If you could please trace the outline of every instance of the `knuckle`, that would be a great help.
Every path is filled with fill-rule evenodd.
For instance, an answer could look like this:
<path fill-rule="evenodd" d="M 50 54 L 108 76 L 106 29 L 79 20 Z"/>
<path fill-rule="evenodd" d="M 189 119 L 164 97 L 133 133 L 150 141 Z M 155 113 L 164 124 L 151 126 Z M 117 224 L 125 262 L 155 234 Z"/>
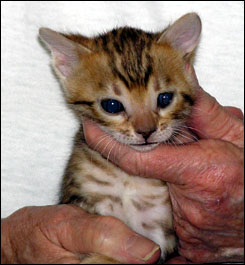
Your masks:
<path fill-rule="evenodd" d="M 51 213 L 49 217 L 49 223 L 51 223 L 55 225 L 61 223 L 63 223 L 65 219 L 67 221 L 72 218 L 77 214 L 77 210 L 72 207 L 73 206 L 67 205 L 58 205 L 53 209 L 51 209 Z"/>
<path fill-rule="evenodd" d="M 70 215 L 70 212 L 71 208 L 67 205 L 59 205 L 56 207 L 55 216 L 56 218 L 60 219 L 60 218 L 62 219 Z"/>
<path fill-rule="evenodd" d="M 72 225 L 76 219 L 79 215 L 79 211 L 77 211 L 77 209 L 70 205 L 56 205 L 54 206 L 50 206 L 45 213 L 44 212 L 45 216 L 41 222 L 40 220 L 39 227 L 43 234 L 45 234 L 51 241 L 53 237 L 64 238 L 72 231 Z"/>
<path fill-rule="evenodd" d="M 218 113 L 219 109 L 220 111 L 220 106 L 219 104 L 214 97 L 210 96 L 209 106 L 207 107 L 206 111 L 207 115 L 209 115 L 215 119 L 216 117 L 216 115 L 212 115 Z"/>

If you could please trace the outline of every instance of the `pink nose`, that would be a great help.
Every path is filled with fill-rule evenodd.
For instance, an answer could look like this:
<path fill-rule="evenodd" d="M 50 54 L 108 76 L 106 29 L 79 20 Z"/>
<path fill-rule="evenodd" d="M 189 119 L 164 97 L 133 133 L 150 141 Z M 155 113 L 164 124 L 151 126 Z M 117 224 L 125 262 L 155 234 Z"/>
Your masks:
<path fill-rule="evenodd" d="M 142 135 L 146 142 L 147 140 L 150 136 L 150 135 L 156 131 L 156 129 L 152 129 L 154 130 L 146 131 L 139 131 L 139 130 L 135 132 Z"/>

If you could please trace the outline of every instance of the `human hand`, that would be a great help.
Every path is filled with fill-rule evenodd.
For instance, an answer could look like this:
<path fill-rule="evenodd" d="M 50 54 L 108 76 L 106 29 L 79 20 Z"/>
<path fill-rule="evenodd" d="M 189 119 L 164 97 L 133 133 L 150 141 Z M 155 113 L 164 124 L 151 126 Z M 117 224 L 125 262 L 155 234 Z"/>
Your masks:
<path fill-rule="evenodd" d="M 158 259 L 161 251 L 156 249 L 157 245 L 151 241 L 140 236 L 132 231 L 118 219 L 111 217 L 107 217 L 92 215 L 87 213 L 80 208 L 72 205 L 60 205 L 56 206 L 30 207 L 22 208 L 1 221 L 1 263 L 4 264 L 41 264 L 78 264 L 82 262 L 81 258 L 81 254 L 94 253 L 102 254 L 115 259 L 123 263 L 133 263 L 137 264 L 152 263 Z M 151 253 L 151 257 L 147 254 Z"/>
<path fill-rule="evenodd" d="M 90 121 L 84 121 L 84 132 L 87 143 L 124 170 L 130 174 L 153 178 L 158 178 L 168 182 L 169 190 L 173 208 L 174 227 L 179 239 L 179 253 L 182 257 L 176 258 L 176 262 L 181 263 L 189 261 L 197 263 L 227 261 L 242 261 L 244 257 L 244 150 L 244 128 L 242 112 L 238 108 L 228 107 L 223 107 L 213 98 L 201 89 L 199 89 L 189 125 L 199 137 L 200 141 L 178 146 L 161 145 L 148 152 L 139 152 L 117 142 L 110 137 L 105 137 L 103 142 L 98 142 L 105 133 L 98 126 Z M 173 258 L 171 262 L 175 263 Z"/>

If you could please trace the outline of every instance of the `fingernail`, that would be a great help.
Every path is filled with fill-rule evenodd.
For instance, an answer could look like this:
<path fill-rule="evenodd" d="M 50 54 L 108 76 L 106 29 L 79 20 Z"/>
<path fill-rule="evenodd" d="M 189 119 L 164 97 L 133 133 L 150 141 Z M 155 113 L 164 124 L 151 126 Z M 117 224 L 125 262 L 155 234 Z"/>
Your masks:
<path fill-rule="evenodd" d="M 133 257 L 145 262 L 151 259 L 157 251 L 161 248 L 151 241 L 136 235 L 134 235 L 129 238 L 127 242 L 126 249 L 129 254 L 133 256 Z"/>

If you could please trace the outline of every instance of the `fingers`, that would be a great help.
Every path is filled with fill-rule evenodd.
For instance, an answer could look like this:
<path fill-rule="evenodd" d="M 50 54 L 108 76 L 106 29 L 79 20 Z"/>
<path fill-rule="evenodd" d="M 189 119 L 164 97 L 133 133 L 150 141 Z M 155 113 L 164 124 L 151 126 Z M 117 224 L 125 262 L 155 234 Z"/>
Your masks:
<path fill-rule="evenodd" d="M 242 115 L 241 111 L 236 108 L 232 107 L 224 107 L 219 104 L 216 99 L 212 97 L 206 92 L 201 88 L 198 93 L 196 101 L 193 110 L 190 123 L 189 124 L 196 129 L 196 133 L 202 138 L 209 139 L 219 139 L 231 142 L 236 145 L 240 147 L 244 147 L 244 125 L 241 119 Z"/>
<path fill-rule="evenodd" d="M 220 139 L 225 141 L 202 140 L 201 141 L 178 147 L 166 145 L 162 145 L 148 152 L 138 152 L 125 145 L 120 144 L 91 121 L 84 121 L 84 132 L 87 143 L 116 164 L 125 171 L 131 174 L 139 176 L 163 179 L 165 181 L 176 184 L 185 184 L 191 181 L 188 176 L 194 176 L 201 171 L 205 173 L 212 160 L 219 164 L 224 164 L 224 156 L 226 153 L 226 165 L 229 163 L 237 163 L 235 160 L 231 161 L 233 156 L 240 161 L 240 156 L 237 149 L 228 144 L 226 141 L 232 142 L 240 147 L 244 145 L 244 137 L 243 133 L 244 129 L 243 122 L 230 112 L 235 110 L 233 108 L 229 113 L 226 109 L 219 105 L 217 101 L 204 91 L 200 90 L 194 110 L 192 115 L 191 126 L 195 129 L 197 134 L 202 138 Z M 98 139 L 105 139 L 100 144 Z M 108 137 L 103 137 L 107 134 Z M 186 179 L 182 177 L 186 176 Z"/>
<path fill-rule="evenodd" d="M 87 213 L 75 206 L 69 206 L 74 208 L 74 212 L 71 214 L 68 209 L 64 210 L 63 214 L 68 222 L 60 231 L 59 236 L 59 242 L 64 248 L 74 253 L 86 254 L 89 253 L 96 253 L 105 255 L 121 262 L 122 263 L 143 263 L 154 262 L 159 258 L 160 252 L 159 247 L 151 241 L 137 234 L 131 230 L 118 219 L 111 217 L 96 216 Z"/>
<path fill-rule="evenodd" d="M 199 171 L 205 172 L 210 164 L 210 161 L 215 161 L 222 164 L 223 162 L 223 157 L 219 154 L 227 153 L 227 163 L 235 164 L 235 159 L 239 156 L 237 148 L 233 147 L 233 145 L 227 150 L 227 143 L 208 140 L 201 140 L 188 145 L 175 147 L 176 146 L 162 145 L 148 152 L 142 152 L 136 151 L 125 145 L 123 145 L 108 136 L 102 144 L 98 144 L 98 139 L 101 139 L 106 133 L 94 123 L 90 121 L 86 121 L 84 124 L 84 132 L 87 143 L 93 148 L 94 147 L 106 157 L 110 154 L 109 158 L 122 169 L 130 174 L 140 176 L 154 178 L 159 178 L 171 183 L 180 184 L 184 184 L 191 181 L 190 176 L 194 177 L 201 172 Z M 234 158 L 234 161 L 229 161 Z"/>
<path fill-rule="evenodd" d="M 4 240 L 4 260 L 11 263 L 26 264 L 37 264 L 41 263 L 52 264 L 80 264 L 82 254 L 97 253 L 119 261 L 123 264 L 128 263 L 142 264 L 155 262 L 160 257 L 160 251 L 158 246 L 151 241 L 137 234 L 131 230 L 118 219 L 111 217 L 98 216 L 87 213 L 79 207 L 72 205 L 56 205 L 54 206 L 32 207 L 26 207 L 17 211 L 7 218 L 2 221 L 1 227 L 3 230 L 4 238 L 2 238 L 2 243 Z"/>
<path fill-rule="evenodd" d="M 224 108 L 229 112 L 234 115 L 241 120 L 244 120 L 244 115 L 241 109 L 235 107 L 229 106 L 225 106 Z"/>
<path fill-rule="evenodd" d="M 190 260 L 196 264 L 198 263 L 225 262 L 243 262 L 244 260 L 244 248 L 222 248 L 210 250 L 208 250 L 205 248 L 194 248 L 189 249 L 179 248 L 179 254 Z"/>

